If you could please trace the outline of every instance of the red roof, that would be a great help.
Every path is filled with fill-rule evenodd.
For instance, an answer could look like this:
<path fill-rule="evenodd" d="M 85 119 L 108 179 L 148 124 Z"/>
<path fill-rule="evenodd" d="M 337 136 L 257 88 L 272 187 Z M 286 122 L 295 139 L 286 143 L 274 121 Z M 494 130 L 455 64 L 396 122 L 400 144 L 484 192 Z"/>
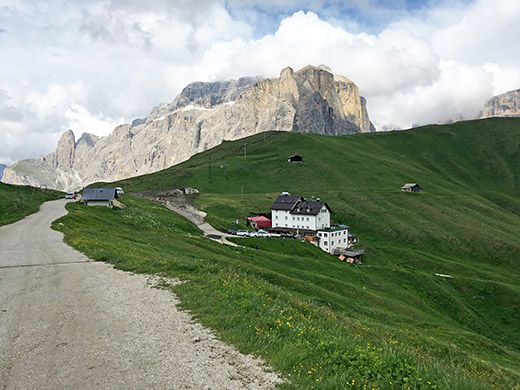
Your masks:
<path fill-rule="evenodd" d="M 249 218 L 247 219 L 256 224 L 258 228 L 270 227 L 271 225 L 271 220 L 263 216 L 260 216 L 256 217 L 247 217 Z"/>
<path fill-rule="evenodd" d="M 271 220 L 263 216 L 259 216 L 255 217 L 249 217 L 247 218 L 251 221 L 257 222 L 262 221 L 268 221 L 270 222 Z"/>

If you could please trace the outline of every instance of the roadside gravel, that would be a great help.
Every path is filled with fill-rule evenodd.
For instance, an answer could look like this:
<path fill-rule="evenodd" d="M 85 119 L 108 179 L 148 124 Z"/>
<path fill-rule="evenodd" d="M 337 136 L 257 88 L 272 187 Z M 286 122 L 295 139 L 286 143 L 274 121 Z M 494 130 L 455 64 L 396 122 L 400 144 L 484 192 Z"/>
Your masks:
<path fill-rule="evenodd" d="M 280 381 L 279 377 L 265 368 L 260 360 L 237 352 L 234 348 L 219 341 L 209 330 L 194 322 L 188 313 L 177 309 L 178 299 L 169 291 L 152 287 L 158 280 L 153 277 L 122 272 L 105 263 L 91 262 L 83 255 L 63 243 L 62 234 L 50 229 L 50 223 L 65 213 L 65 200 L 44 203 L 40 211 L 14 224 L 0 228 L 0 389 L 262 389 L 271 389 Z"/>

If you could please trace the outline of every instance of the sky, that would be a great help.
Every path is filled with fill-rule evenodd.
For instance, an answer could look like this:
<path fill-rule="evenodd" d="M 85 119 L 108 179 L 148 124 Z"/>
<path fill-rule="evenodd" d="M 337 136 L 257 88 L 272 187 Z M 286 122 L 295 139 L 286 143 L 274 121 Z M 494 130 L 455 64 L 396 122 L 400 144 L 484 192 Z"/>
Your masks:
<path fill-rule="evenodd" d="M 441 121 L 458 116 L 467 117 L 475 114 L 491 96 L 520 88 L 520 0 L 268 0 L 264 1 L 248 0 L 0 0 L 0 163 L 10 164 L 20 159 L 35 157 L 53 151 L 61 134 L 71 128 L 78 139 L 84 131 L 107 136 L 117 125 L 147 116 L 155 105 L 171 102 L 189 82 L 224 80 L 246 76 L 277 77 L 283 67 L 290 66 L 296 70 L 308 65 L 326 64 L 335 72 L 354 81 L 367 101 L 369 116 L 378 130 L 404 128 Z"/>

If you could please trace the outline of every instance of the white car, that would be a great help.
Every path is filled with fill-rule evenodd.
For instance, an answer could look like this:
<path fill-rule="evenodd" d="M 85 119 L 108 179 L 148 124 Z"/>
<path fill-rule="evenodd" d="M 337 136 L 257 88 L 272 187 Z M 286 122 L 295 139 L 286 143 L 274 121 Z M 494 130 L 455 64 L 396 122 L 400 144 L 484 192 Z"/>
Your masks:
<path fill-rule="evenodd" d="M 270 234 L 264 230 L 262 229 L 261 229 L 255 234 L 259 237 L 270 237 Z"/>
<path fill-rule="evenodd" d="M 247 230 L 239 230 L 234 233 L 238 236 L 250 236 L 250 232 Z"/>

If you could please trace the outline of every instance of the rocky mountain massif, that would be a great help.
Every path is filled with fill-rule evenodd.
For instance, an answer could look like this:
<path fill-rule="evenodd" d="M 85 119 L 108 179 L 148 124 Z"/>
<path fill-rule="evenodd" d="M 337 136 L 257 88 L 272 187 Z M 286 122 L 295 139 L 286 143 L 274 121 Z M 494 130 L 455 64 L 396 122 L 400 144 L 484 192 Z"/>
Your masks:
<path fill-rule="evenodd" d="M 447 124 L 467 120 L 480 119 L 492 117 L 520 117 L 520 89 L 507 92 L 493 97 L 487 101 L 482 109 L 473 115 L 466 116 L 460 115 L 451 118 L 440 122 L 439 124 Z"/>
<path fill-rule="evenodd" d="M 487 102 L 484 108 L 480 113 L 478 117 L 483 118 L 496 116 L 507 117 L 520 117 L 520 88 L 494 97 Z"/>
<path fill-rule="evenodd" d="M 223 82 L 197 82 L 190 84 L 170 103 L 155 107 L 147 118 L 134 120 L 131 124 L 119 125 L 109 136 L 100 138 L 85 132 L 77 142 L 71 129 L 64 133 L 58 143 L 56 151 L 40 158 L 19 161 L 6 169 L 2 181 L 14 184 L 27 184 L 71 191 L 97 181 L 112 181 L 157 171 L 186 160 L 193 155 L 218 145 L 224 140 L 235 140 L 257 133 L 271 130 L 319 133 L 329 135 L 336 135 L 375 131 L 367 112 L 365 99 L 359 95 L 358 87 L 345 77 L 336 75 L 327 67 L 308 66 L 296 72 L 289 67 L 282 70 L 279 79 L 244 78 Z"/>

